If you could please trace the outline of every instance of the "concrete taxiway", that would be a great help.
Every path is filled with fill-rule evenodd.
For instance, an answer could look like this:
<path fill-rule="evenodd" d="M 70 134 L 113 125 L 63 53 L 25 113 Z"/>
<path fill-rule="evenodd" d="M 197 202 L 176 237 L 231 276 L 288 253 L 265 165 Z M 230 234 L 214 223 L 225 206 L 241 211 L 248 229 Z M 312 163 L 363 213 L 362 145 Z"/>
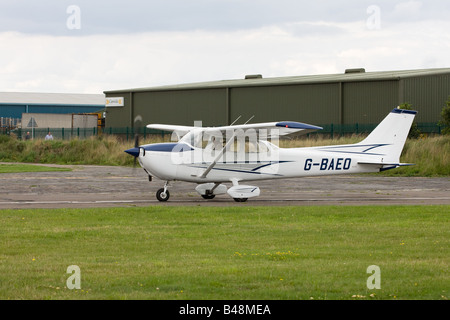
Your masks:
<path fill-rule="evenodd" d="M 262 181 L 246 183 L 260 186 L 262 196 L 251 199 L 244 203 L 237 203 L 227 195 L 220 195 L 212 200 L 204 200 L 195 191 L 195 184 L 180 182 L 172 182 L 169 190 L 171 195 L 168 202 L 162 203 L 155 199 L 155 192 L 164 185 L 163 181 L 156 179 L 149 183 L 146 173 L 140 168 L 104 166 L 80 166 L 68 165 L 73 171 L 63 172 L 10 173 L 0 174 L 0 209 L 13 208 L 17 209 L 32 208 L 69 208 L 135 206 L 152 206 L 156 205 L 171 206 L 263 206 L 305 205 L 421 205 L 450 204 L 450 178 L 394 177 L 385 177 L 377 175 L 354 175 L 304 178 Z"/>

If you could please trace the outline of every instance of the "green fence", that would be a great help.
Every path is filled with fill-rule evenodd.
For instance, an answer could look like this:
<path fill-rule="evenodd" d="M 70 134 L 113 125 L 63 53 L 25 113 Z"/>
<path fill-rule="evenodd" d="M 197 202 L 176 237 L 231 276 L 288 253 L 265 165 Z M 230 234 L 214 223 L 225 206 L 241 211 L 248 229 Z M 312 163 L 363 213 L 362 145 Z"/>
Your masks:
<path fill-rule="evenodd" d="M 136 132 L 145 137 L 152 135 L 157 135 L 166 138 L 171 136 L 171 133 L 165 132 L 158 130 L 143 128 L 136 130 L 130 127 L 116 128 L 109 127 L 109 128 L 98 129 L 96 126 L 92 128 L 27 128 L 25 129 L 19 128 L 11 130 L 5 130 L 0 133 L 7 134 L 11 134 L 17 136 L 18 139 L 25 140 L 27 136 L 31 139 L 44 139 L 50 131 L 53 138 L 59 140 L 84 139 L 100 135 L 113 135 L 118 136 L 125 140 L 133 140 Z"/>
<path fill-rule="evenodd" d="M 50 132 L 54 139 L 63 140 L 68 140 L 77 138 L 80 139 L 85 139 L 99 134 L 97 126 L 93 128 L 39 128 L 15 129 L 10 131 L 10 133 L 14 134 L 20 139 L 25 140 L 27 135 L 32 139 L 45 139 L 46 135 Z"/>
<path fill-rule="evenodd" d="M 145 139 L 147 136 L 154 135 L 160 136 L 161 138 L 170 140 L 171 133 L 147 128 L 146 127 L 137 129 L 130 127 L 115 128 L 111 127 L 104 128 L 100 130 L 96 127 L 92 128 L 34 128 L 6 130 L 0 131 L 0 133 L 16 135 L 18 139 L 25 140 L 28 131 L 31 139 L 43 139 L 50 131 L 54 139 L 66 140 L 75 139 L 83 139 L 100 135 L 113 135 L 118 136 L 127 141 L 132 141 L 136 133 Z M 363 134 L 370 133 L 378 124 L 348 124 L 344 125 L 334 124 L 328 124 L 324 125 L 320 125 L 323 129 L 309 135 L 327 135 L 333 138 L 346 135 L 357 134 Z M 432 123 L 417 123 L 417 128 L 421 134 L 440 134 L 445 127 Z"/>

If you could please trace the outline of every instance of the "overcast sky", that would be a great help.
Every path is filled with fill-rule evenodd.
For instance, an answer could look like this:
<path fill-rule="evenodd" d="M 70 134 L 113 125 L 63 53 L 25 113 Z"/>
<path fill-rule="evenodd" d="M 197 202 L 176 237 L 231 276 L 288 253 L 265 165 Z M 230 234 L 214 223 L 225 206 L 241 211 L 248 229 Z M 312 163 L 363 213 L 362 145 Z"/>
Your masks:
<path fill-rule="evenodd" d="M 266 77 L 343 73 L 346 68 L 365 68 L 366 72 L 450 67 L 450 1 L 446 0 L 372 0 L 313 1 L 293 0 L 186 0 L 136 1 L 98 0 L 94 1 L 76 0 L 0 0 L 0 91 L 88 93 L 100 93 L 107 90 L 242 78 L 247 74 L 261 74 Z"/>

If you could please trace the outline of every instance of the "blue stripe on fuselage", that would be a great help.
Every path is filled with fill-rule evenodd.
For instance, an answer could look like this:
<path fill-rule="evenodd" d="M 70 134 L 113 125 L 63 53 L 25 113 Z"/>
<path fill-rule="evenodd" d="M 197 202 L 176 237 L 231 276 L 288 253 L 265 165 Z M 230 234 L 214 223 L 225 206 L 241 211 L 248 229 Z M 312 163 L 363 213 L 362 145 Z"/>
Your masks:
<path fill-rule="evenodd" d="M 157 144 L 153 144 L 142 146 L 143 149 L 147 151 L 166 152 L 182 152 L 195 150 L 188 145 L 183 143 L 159 143 Z"/>

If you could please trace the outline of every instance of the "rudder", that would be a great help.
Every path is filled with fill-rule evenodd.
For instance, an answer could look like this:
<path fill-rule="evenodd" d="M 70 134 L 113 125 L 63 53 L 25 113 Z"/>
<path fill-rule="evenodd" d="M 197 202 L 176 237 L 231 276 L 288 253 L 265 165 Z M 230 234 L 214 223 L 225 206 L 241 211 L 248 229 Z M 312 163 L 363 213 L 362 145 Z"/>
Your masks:
<path fill-rule="evenodd" d="M 409 132 L 417 111 L 394 108 L 383 120 L 369 135 L 366 139 L 359 143 L 359 145 L 378 145 L 378 151 L 382 151 L 384 155 L 383 162 L 399 163 L 398 162 Z"/>

